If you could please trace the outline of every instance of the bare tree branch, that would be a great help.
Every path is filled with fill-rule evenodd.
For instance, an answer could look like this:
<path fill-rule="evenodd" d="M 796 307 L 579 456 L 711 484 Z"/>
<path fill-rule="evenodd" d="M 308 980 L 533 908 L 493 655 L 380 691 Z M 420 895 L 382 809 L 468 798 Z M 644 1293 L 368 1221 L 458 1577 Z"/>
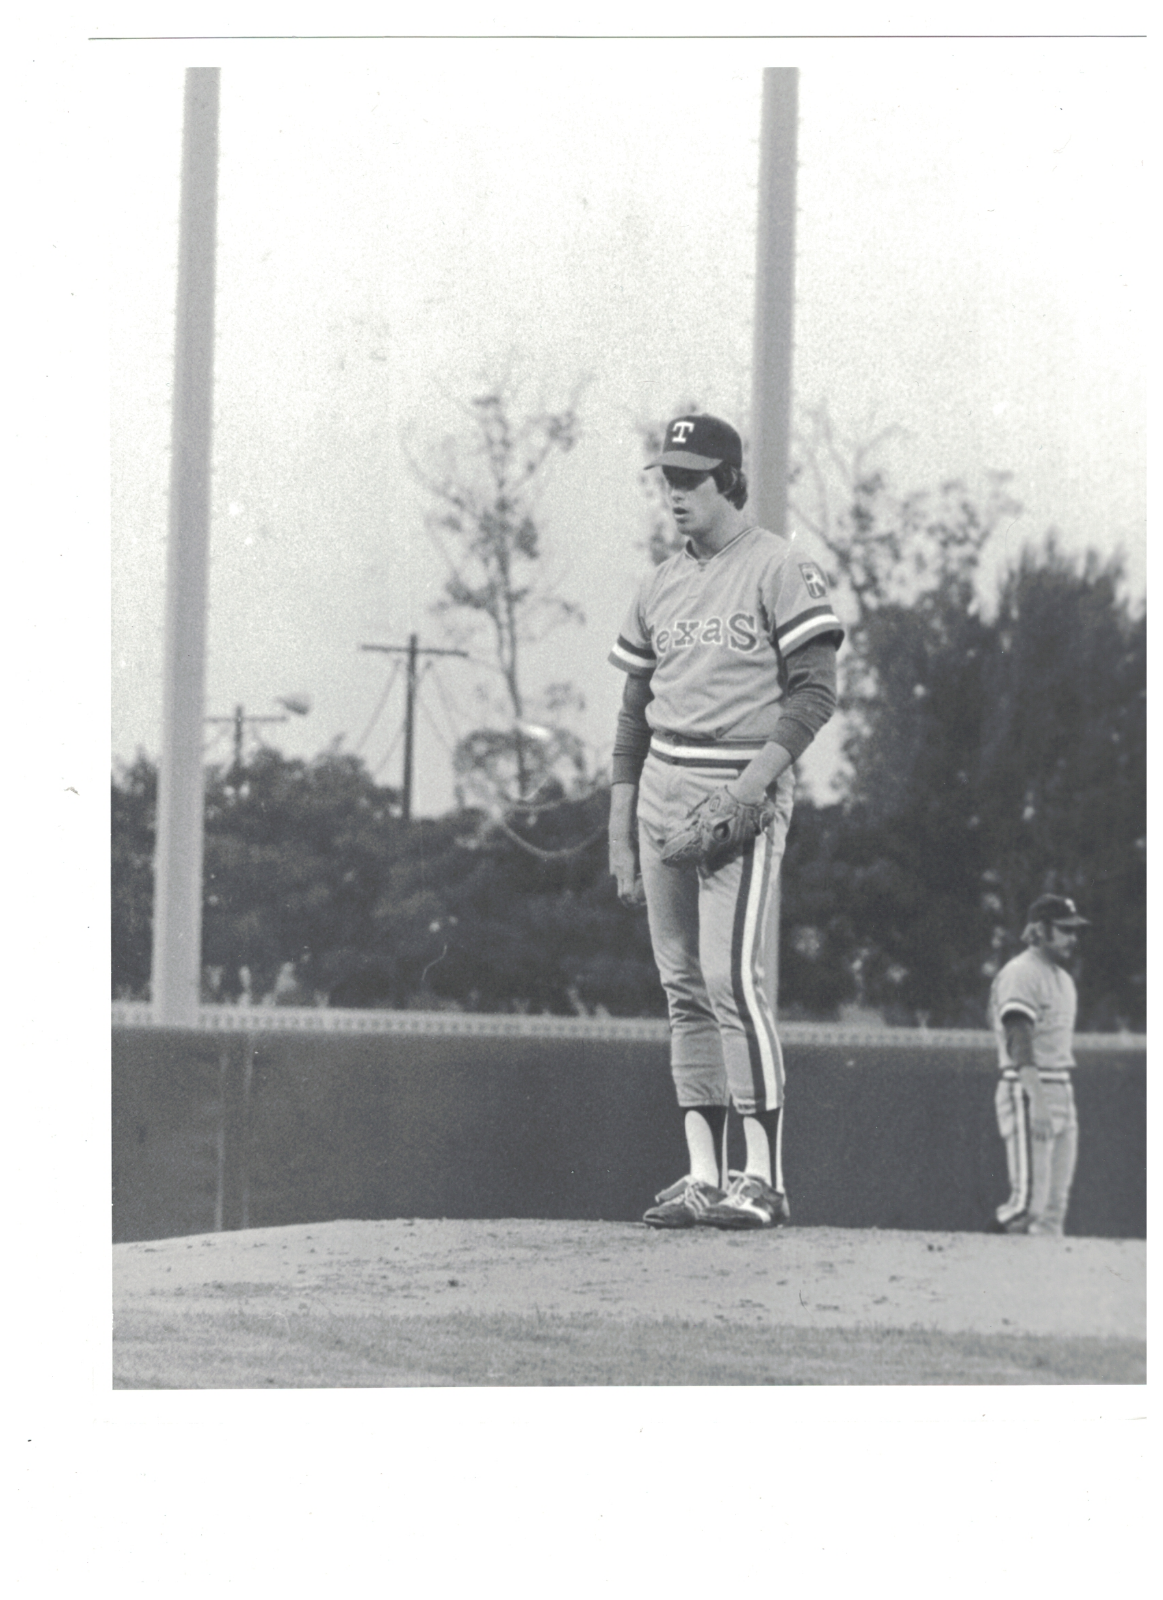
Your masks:
<path fill-rule="evenodd" d="M 554 457 L 570 452 L 579 436 L 579 401 L 588 379 L 579 380 L 560 410 L 539 404 L 522 412 L 517 388 L 507 372 L 457 407 L 465 421 L 464 434 L 444 437 L 425 462 L 407 456 L 412 472 L 433 501 L 425 526 L 449 569 L 442 596 L 432 609 L 466 640 L 481 626 L 487 628 L 497 671 L 504 686 L 504 709 L 513 731 L 499 733 L 506 748 L 465 739 L 457 753 L 469 762 L 461 777 L 479 761 L 478 780 L 501 760 L 515 762 L 516 795 L 507 797 L 506 804 L 518 803 L 546 773 L 538 748 L 515 731 L 526 717 L 529 704 L 522 668 L 525 648 L 543 639 L 553 628 L 581 619 L 580 608 L 558 593 L 539 566 L 542 540 L 537 505 Z M 563 758 L 564 746 L 558 746 L 553 759 Z"/>

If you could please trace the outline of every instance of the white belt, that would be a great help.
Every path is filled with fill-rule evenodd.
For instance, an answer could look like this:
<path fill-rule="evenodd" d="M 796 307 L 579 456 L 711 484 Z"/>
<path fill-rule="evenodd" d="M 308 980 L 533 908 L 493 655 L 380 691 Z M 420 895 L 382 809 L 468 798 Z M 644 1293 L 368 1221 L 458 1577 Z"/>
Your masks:
<path fill-rule="evenodd" d="M 651 736 L 650 753 L 666 763 L 706 772 L 721 770 L 737 775 L 764 747 L 765 742 L 725 744 L 709 740 L 705 742 L 685 738 L 675 739 L 656 732 Z"/>
<path fill-rule="evenodd" d="M 1071 1082 L 1071 1068 L 1058 1068 L 1052 1069 L 1036 1068 L 1041 1082 Z M 1003 1070 L 1002 1076 L 1005 1081 L 1018 1081 L 1019 1075 L 1016 1069 L 1007 1068 Z"/>

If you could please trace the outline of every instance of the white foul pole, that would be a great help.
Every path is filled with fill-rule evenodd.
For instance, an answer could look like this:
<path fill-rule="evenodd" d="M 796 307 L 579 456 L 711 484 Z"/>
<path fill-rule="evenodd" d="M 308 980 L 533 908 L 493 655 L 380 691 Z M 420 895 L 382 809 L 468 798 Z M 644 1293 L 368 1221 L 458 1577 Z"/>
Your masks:
<path fill-rule="evenodd" d="M 151 989 L 155 1022 L 175 1026 L 195 1025 L 200 994 L 203 839 L 203 726 L 210 493 L 218 145 L 219 68 L 191 68 L 186 71 L 185 86 L 166 594 L 162 733 L 155 864 Z"/>
<path fill-rule="evenodd" d="M 758 188 L 757 240 L 750 427 L 749 494 L 756 522 L 780 535 L 786 534 L 788 481 L 790 461 L 792 361 L 793 343 L 798 90 L 798 69 L 764 69 Z M 774 1007 L 778 993 L 779 919 L 779 882 L 772 897 L 771 999 Z"/>

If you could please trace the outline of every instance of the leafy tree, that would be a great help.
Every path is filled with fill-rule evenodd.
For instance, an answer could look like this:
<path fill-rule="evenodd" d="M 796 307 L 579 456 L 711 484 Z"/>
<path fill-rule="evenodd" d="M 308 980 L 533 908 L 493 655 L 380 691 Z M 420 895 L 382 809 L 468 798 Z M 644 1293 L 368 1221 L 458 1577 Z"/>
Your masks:
<path fill-rule="evenodd" d="M 989 947 L 990 928 L 982 901 L 982 874 L 988 865 L 973 774 L 985 707 L 981 691 L 987 629 L 969 603 L 965 581 L 951 577 L 910 608 L 890 603 L 870 614 L 859 634 L 864 653 L 858 691 L 848 693 L 851 721 L 845 748 L 850 767 L 843 810 L 850 945 L 848 959 L 861 999 L 901 1021 L 925 1014 L 938 1023 L 961 1025 L 977 1021 L 981 950 Z"/>
<path fill-rule="evenodd" d="M 148 992 L 151 965 L 152 911 L 157 794 L 157 769 L 141 752 L 132 764 L 114 775 L 111 790 L 111 966 L 112 991 L 115 998 L 142 999 Z"/>
<path fill-rule="evenodd" d="M 1103 561 L 1093 552 L 1072 562 L 1051 533 L 1041 550 L 1027 549 L 1002 585 L 983 690 L 989 709 L 978 761 L 981 807 L 997 901 L 999 954 L 1006 952 L 1002 930 L 1019 929 L 1028 903 L 1040 893 L 1051 891 L 1077 896 L 1096 926 L 1084 945 L 1085 979 L 1079 992 L 1092 1026 L 1145 1026 L 1146 874 L 1146 618 L 1123 599 L 1124 572 L 1118 559 Z"/>
<path fill-rule="evenodd" d="M 329 751 L 312 762 L 292 761 L 262 747 L 239 774 L 212 767 L 206 777 L 203 926 L 203 962 L 208 975 L 208 997 L 236 1000 L 245 990 L 244 969 L 254 998 L 273 992 L 281 971 L 294 971 L 298 996 L 306 1003 L 354 979 L 365 968 L 374 944 L 374 910 L 393 850 L 402 847 L 396 792 L 377 787 L 356 758 Z M 156 815 L 156 768 L 143 756 L 113 783 L 113 992 L 140 998 L 148 993 Z"/>
<path fill-rule="evenodd" d="M 1144 1015 L 1145 885 L 1145 618 L 1134 618 L 1118 598 L 1119 570 L 1091 555 L 1072 567 L 1051 539 L 1042 553 L 1027 551 L 1003 584 L 996 617 L 984 619 L 967 578 L 952 573 L 908 608 L 889 602 L 869 614 L 860 632 L 862 677 L 848 697 L 852 712 L 843 841 L 852 942 L 848 957 L 867 1000 L 903 1022 L 923 1015 L 936 1025 L 981 1025 L 988 976 L 1015 946 L 1028 902 L 1048 888 L 1075 895 L 1093 909 L 1102 934 L 1092 941 L 1082 993 L 1082 1020 L 1096 1026 L 1141 1025 Z"/>
<path fill-rule="evenodd" d="M 860 998 L 859 976 L 850 957 L 854 946 L 849 887 L 848 835 L 844 810 L 839 804 L 820 806 L 803 797 L 797 801 L 787 841 L 781 885 L 779 985 L 779 1009 L 784 1018 L 820 1020 L 834 1018 L 842 1004 Z"/>
<path fill-rule="evenodd" d="M 933 491 L 899 495 L 879 462 L 893 428 L 859 441 L 843 439 L 823 406 L 808 414 L 799 438 L 792 507 L 826 551 L 850 628 L 842 660 L 842 713 L 845 719 L 844 803 L 823 829 L 845 881 L 835 918 L 797 924 L 786 910 L 782 981 L 786 998 L 803 976 L 798 937 L 822 979 L 825 949 L 834 951 L 856 983 L 857 996 L 895 1020 L 980 1025 L 988 975 L 1011 952 L 1028 901 L 1047 888 L 1077 894 L 1097 911 L 1104 935 L 1089 942 L 1081 1017 L 1100 1027 L 1143 1021 L 1145 794 L 1145 618 L 1132 616 L 1120 598 L 1122 569 L 1091 554 L 1076 566 L 1065 559 L 1052 535 L 1041 550 L 1027 550 L 1002 582 L 994 616 L 987 618 L 979 580 L 980 559 L 995 528 L 1019 512 L 1007 474 L 988 474 L 978 492 L 954 481 Z M 797 893 L 794 868 L 784 882 L 789 901 Z"/>
<path fill-rule="evenodd" d="M 547 1011 L 566 1015 L 599 1009 L 632 1015 L 659 1011 L 662 1000 L 643 919 L 617 904 L 605 870 L 605 792 L 530 809 L 520 841 L 501 828 L 481 829 L 479 812 L 459 811 L 404 827 L 395 791 L 376 786 L 357 758 L 330 752 L 312 762 L 290 761 L 271 749 L 260 749 L 240 776 L 214 769 L 207 774 L 203 952 L 208 998 L 234 1002 L 243 996 L 287 1002 Z M 144 757 L 113 781 L 114 993 L 132 999 L 148 996 L 156 787 L 156 769 Z"/>
<path fill-rule="evenodd" d="M 237 993 L 239 969 L 248 968 L 257 992 L 271 992 L 280 969 L 292 967 L 306 996 L 329 992 L 361 969 L 374 932 L 372 916 L 392 848 L 399 846 L 403 830 L 395 815 L 396 792 L 376 786 L 357 757 L 331 750 L 311 762 L 288 759 L 266 747 L 248 762 L 241 787 L 215 769 L 207 776 L 203 956 L 206 966 L 223 971 L 223 994 Z"/>
<path fill-rule="evenodd" d="M 397 858 L 378 914 L 380 939 L 392 948 L 411 947 L 422 951 L 423 966 L 411 973 L 413 1003 L 453 1003 L 475 1011 L 513 1010 L 572 1014 L 600 1007 L 620 1015 L 659 1012 L 662 999 L 643 917 L 620 906 L 609 887 L 604 848 L 605 794 L 597 793 L 536 814 L 529 835 L 537 840 L 537 855 L 500 830 L 479 832 L 465 813 L 427 825 L 424 850 Z"/>
<path fill-rule="evenodd" d="M 970 772 L 980 737 L 986 632 L 976 587 L 980 556 L 998 522 L 1018 513 L 1004 474 L 990 474 L 980 494 L 952 479 L 934 490 L 899 494 L 881 463 L 882 452 L 900 431 L 890 427 L 856 440 L 844 436 L 822 405 L 806 412 L 798 432 L 791 495 L 792 521 L 808 531 L 822 552 L 848 630 L 841 663 L 840 712 L 844 720 L 843 807 L 827 818 L 833 882 L 844 886 L 829 927 L 828 947 L 842 960 L 832 988 L 846 975 L 857 999 L 900 1021 L 922 1016 L 951 1024 L 978 1020 L 979 952 L 992 931 L 982 903 L 982 837 Z M 784 956 L 785 987 L 797 968 Z"/>

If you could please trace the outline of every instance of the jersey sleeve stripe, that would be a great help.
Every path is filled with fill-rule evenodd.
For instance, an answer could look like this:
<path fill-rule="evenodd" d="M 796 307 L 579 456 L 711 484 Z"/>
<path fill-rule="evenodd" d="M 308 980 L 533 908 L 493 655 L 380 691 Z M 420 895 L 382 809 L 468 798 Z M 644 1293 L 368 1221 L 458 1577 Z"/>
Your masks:
<path fill-rule="evenodd" d="M 1016 1014 L 1033 1022 L 1038 1021 L 1038 1013 L 1036 1007 L 1027 1002 L 1015 999 L 1007 999 L 1000 1005 L 999 1014 L 1003 1022 L 1008 1015 Z"/>
<path fill-rule="evenodd" d="M 636 646 L 619 636 L 607 659 L 612 665 L 635 676 L 644 676 L 652 673 L 656 664 L 656 656 L 649 647 Z"/>
<path fill-rule="evenodd" d="M 777 638 L 780 650 L 785 656 L 811 639 L 822 635 L 834 633 L 843 635 L 843 626 L 830 606 L 824 605 L 801 613 L 777 630 Z"/>

